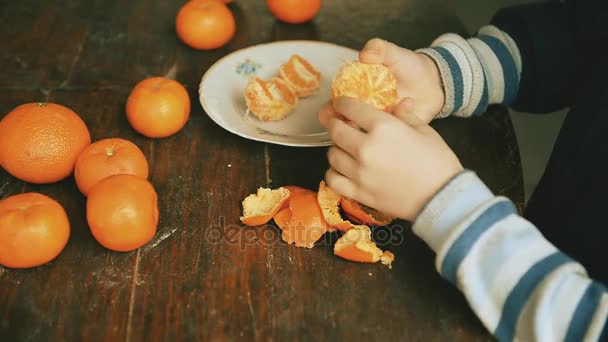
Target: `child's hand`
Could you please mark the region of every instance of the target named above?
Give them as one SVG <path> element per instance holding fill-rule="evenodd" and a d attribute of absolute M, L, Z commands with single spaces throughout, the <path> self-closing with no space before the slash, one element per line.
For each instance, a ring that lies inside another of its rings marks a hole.
<path fill-rule="evenodd" d="M 373 64 L 384 64 L 396 76 L 399 96 L 409 101 L 408 108 L 397 110 L 401 115 L 400 119 L 407 122 L 410 115 L 416 115 L 423 123 L 429 123 L 441 110 L 444 104 L 444 93 L 440 73 L 434 61 L 430 57 L 397 46 L 381 39 L 375 38 L 367 42 L 359 54 L 359 58 L 361 62 Z"/>
<path fill-rule="evenodd" d="M 329 150 L 328 157 L 331 168 L 326 175 L 326 182 L 339 193 L 374 208 L 407 220 L 414 220 L 425 205 L 440 188 L 463 169 L 456 156 L 438 134 L 429 125 L 421 124 L 415 127 L 402 122 L 388 113 L 380 111 L 371 106 L 350 98 L 338 98 L 331 104 L 326 105 L 319 113 L 320 122 L 328 131 L 335 145 Z M 339 118 L 342 117 L 353 122 L 363 130 L 352 127 Z"/>

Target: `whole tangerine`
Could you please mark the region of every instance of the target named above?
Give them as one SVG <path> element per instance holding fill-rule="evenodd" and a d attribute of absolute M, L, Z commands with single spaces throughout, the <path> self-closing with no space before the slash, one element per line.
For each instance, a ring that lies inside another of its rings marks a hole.
<path fill-rule="evenodd" d="M 150 138 L 162 138 L 170 136 L 176 133 L 184 127 L 190 115 L 190 98 L 185 88 L 178 82 L 174 80 L 162 77 L 153 77 L 144 80 L 138 83 L 131 92 L 128 98 L 126 106 L 126 112 L 127 118 L 132 127 L 138 132 L 143 135 Z"/>
<path fill-rule="evenodd" d="M 127 140 L 116 138 L 111 138 L 98 141 L 90 145 L 83 150 L 78 157 L 75 167 L 74 175 L 76 183 L 80 191 L 86 196 L 90 189 L 98 182 L 110 176 L 118 174 L 132 174 L 147 179 L 149 170 L 148 164 L 145 156 L 141 150 L 133 143 Z"/>
<path fill-rule="evenodd" d="M 321 0 L 267 0 L 267 5 L 270 11 L 275 17 L 284 22 L 292 24 L 300 24 L 309 21 L 317 15 L 321 7 Z"/>
<path fill-rule="evenodd" d="M 7 197 L 0 201 L 0 264 L 12 268 L 29 268 L 45 264 L 56 258 L 67 244 L 70 233 L 70 224 L 64 208 L 56 201 L 44 195 L 37 193 L 26 193 Z"/>
<path fill-rule="evenodd" d="M 29 103 L 20 106 L 8 113 L 0 123 L 0 163 L 3 168 L 12 175 L 27 182 L 41 184 L 57 182 L 69 176 L 72 172 L 78 155 L 91 141 L 89 130 L 81 118 L 75 112 L 64 106 L 52 103 Z"/>
<path fill-rule="evenodd" d="M 121 174 L 108 177 L 99 182 L 90 189 L 87 200 L 87 221 L 94 238 L 103 246 L 111 250 L 125 252 L 139 248 L 151 240 L 156 233 L 159 219 L 159 214 L 157 202 L 157 194 L 150 182 L 143 178 L 132 175 Z"/>
<path fill-rule="evenodd" d="M 184 5 L 179 11 L 176 17 L 176 32 L 181 41 L 194 49 L 209 50 L 219 48 L 225 45 L 234 37 L 236 30 L 236 23 L 233 14 L 223 1 L 215 0 L 191 0 Z"/>

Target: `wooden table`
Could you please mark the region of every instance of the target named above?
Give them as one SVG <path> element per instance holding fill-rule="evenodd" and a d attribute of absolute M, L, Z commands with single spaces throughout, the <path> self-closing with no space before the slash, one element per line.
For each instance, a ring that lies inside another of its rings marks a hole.
<path fill-rule="evenodd" d="M 366 40 L 376 35 L 413 49 L 424 46 L 444 31 L 465 33 L 462 23 L 438 0 L 385 0 L 373 3 L 365 0 L 325 0 L 321 14 L 311 23 L 293 27 L 274 20 L 261 0 L 239 0 L 230 6 L 237 18 L 238 34 L 228 46 L 212 52 L 195 51 L 179 43 L 174 32 L 174 17 L 182 1 L 154 0 L 45 0 L 0 1 L 0 118 L 22 102 L 49 101 L 67 105 L 82 116 L 94 139 L 121 137 L 134 141 L 148 155 L 151 179 L 159 194 L 161 219 L 154 241 L 132 253 L 113 253 L 99 246 L 88 231 L 85 219 L 85 202 L 71 178 L 53 185 L 28 185 L 0 170 L 0 198 L 27 191 L 43 192 L 62 203 L 70 217 L 73 235 L 63 253 L 49 265 L 27 270 L 0 269 L 0 340 L 106 340 L 110 341 L 189 340 L 381 340 L 462 341 L 491 339 L 457 290 L 436 275 L 431 251 L 400 221 L 393 229 L 390 245 L 397 258 L 392 270 L 380 265 L 359 265 L 334 257 L 329 242 L 308 251 L 281 243 L 276 227 L 246 228 L 239 225 L 240 200 L 260 186 L 300 185 L 315 190 L 327 167 L 324 149 L 289 148 L 248 141 L 231 134 L 214 124 L 204 113 L 196 96 L 200 77 L 215 61 L 232 51 L 259 43 L 290 39 L 324 40 L 359 49 Z M 433 124 L 469 168 L 475 169 L 494 191 L 522 204 L 523 194 L 519 155 L 512 127 L 504 108 L 493 108 L 483 118 L 466 120 L 448 119 Z M 187 87 L 192 99 L 192 115 L 187 125 L 178 135 L 162 140 L 147 139 L 133 132 L 124 115 L 125 99 L 134 84 L 147 76 L 173 76 Z"/>

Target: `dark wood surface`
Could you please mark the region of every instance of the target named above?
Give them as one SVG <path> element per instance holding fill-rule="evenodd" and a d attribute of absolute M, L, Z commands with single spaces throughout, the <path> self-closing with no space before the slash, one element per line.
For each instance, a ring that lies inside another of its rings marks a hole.
<path fill-rule="evenodd" d="M 380 265 L 360 265 L 333 257 L 331 243 L 337 236 L 328 236 L 327 242 L 309 251 L 281 243 L 277 227 L 245 228 L 239 224 L 240 200 L 260 186 L 301 185 L 315 190 L 327 167 L 324 149 L 297 149 L 251 142 L 230 134 L 211 122 L 196 99 L 200 78 L 210 65 L 229 52 L 255 44 L 278 40 L 307 39 L 328 41 L 358 49 L 367 39 L 377 36 L 411 48 L 420 48 L 445 31 L 464 33 L 464 27 L 442 2 L 435 0 L 325 1 L 321 13 L 312 23 L 296 26 L 279 23 L 271 16 L 262 0 L 238 0 L 230 6 L 237 18 L 238 34 L 226 47 L 210 52 L 193 51 L 179 42 L 174 33 L 174 17 L 182 1 L 152 0 L 64 0 L 1 0 L 0 13 L 0 118 L 22 102 L 49 101 L 67 105 L 82 116 L 94 139 L 119 136 L 133 141 L 144 150 L 150 164 L 150 178 L 159 193 L 160 219 L 158 233 L 150 244 L 130 253 L 111 252 L 98 245 L 89 232 L 85 218 L 85 200 L 78 191 L 72 178 L 52 185 L 28 185 L 0 170 L 0 198 L 31 190 L 46 194 L 63 204 L 71 220 L 72 237 L 63 253 L 49 265 L 27 270 L 0 269 L 0 341 L 49 340 L 176 340 L 374 340 L 465 341 L 490 339 L 458 291 L 435 274 L 432 252 L 409 231 L 409 226 L 402 221 L 377 236 L 389 244 L 397 259 L 392 270 Z M 475 169 L 496 193 L 508 196 L 521 206 L 523 190 L 519 155 L 512 127 L 504 108 L 492 108 L 484 117 L 470 120 L 447 119 L 433 124 L 469 168 Z M 147 76 L 172 76 L 185 85 L 192 99 L 191 119 L 180 133 L 168 139 L 154 140 L 137 135 L 128 125 L 124 112 L 126 97 L 134 84 Z"/>

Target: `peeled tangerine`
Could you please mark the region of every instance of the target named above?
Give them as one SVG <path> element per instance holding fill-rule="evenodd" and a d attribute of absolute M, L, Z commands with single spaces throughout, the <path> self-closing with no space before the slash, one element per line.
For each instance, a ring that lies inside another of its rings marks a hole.
<path fill-rule="evenodd" d="M 349 221 L 343 219 L 340 213 L 339 206 L 342 197 L 331 188 L 326 185 L 324 181 L 320 181 L 319 190 L 317 194 L 317 199 L 325 220 L 330 227 L 345 232 L 351 229 L 354 225 Z"/>
<path fill-rule="evenodd" d="M 285 81 L 277 77 L 265 81 L 257 77 L 251 77 L 245 90 L 245 98 L 248 109 L 253 114 L 261 121 L 274 121 L 284 119 L 297 106 L 298 98 L 294 90 L 290 88 Z"/>
<path fill-rule="evenodd" d="M 365 263 L 375 263 L 379 261 L 391 268 L 392 263 L 394 260 L 394 254 L 388 251 L 383 251 L 371 240 L 371 231 L 369 227 L 362 225 L 355 226 L 344 234 L 336 243 L 334 246 L 334 254 L 340 257 L 351 261 Z"/>
<path fill-rule="evenodd" d="M 243 224 L 250 226 L 257 226 L 265 224 L 271 220 L 275 214 L 279 211 L 290 196 L 290 191 L 282 187 L 274 190 L 263 188 L 259 188 L 256 194 L 250 195 L 244 199 L 242 203 L 243 209 L 243 216 L 240 218 Z"/>
<path fill-rule="evenodd" d="M 343 66 L 332 83 L 332 98 L 341 97 L 349 97 L 358 99 L 383 111 L 388 111 L 399 99 L 397 92 L 397 83 L 396 79 L 392 73 L 386 66 L 379 64 L 368 64 L 360 62 L 355 62 Z"/>
<path fill-rule="evenodd" d="M 305 59 L 298 55 L 292 55 L 288 62 L 282 65 L 279 70 L 279 75 L 291 88 L 295 90 L 297 96 L 304 97 L 311 95 L 319 89 L 321 82 L 321 73 L 316 69 Z"/>

